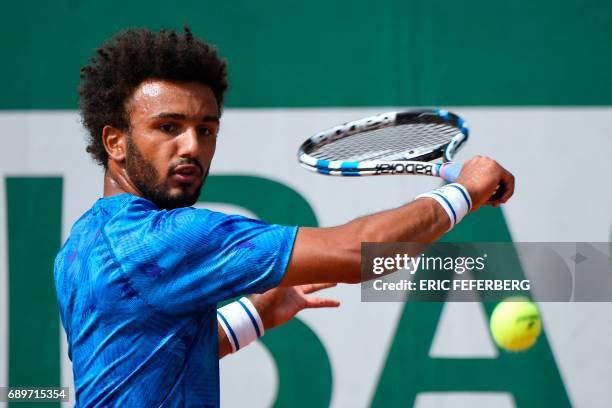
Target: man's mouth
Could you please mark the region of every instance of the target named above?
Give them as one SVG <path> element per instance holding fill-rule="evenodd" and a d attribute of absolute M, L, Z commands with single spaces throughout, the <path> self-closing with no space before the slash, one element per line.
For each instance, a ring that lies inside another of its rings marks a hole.
<path fill-rule="evenodd" d="M 200 167 L 195 165 L 189 164 L 182 164 L 175 167 L 172 172 L 172 177 L 177 181 L 182 184 L 191 184 L 200 181 L 202 174 Z"/>

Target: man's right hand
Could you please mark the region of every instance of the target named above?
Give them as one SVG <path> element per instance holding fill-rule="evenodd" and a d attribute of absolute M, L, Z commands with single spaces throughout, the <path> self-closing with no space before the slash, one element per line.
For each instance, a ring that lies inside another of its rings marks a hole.
<path fill-rule="evenodd" d="M 483 205 L 491 205 L 496 206 L 504 203 L 510 199 L 514 192 L 515 182 L 514 176 L 500 165 L 494 160 L 490 158 L 482 156 L 477 156 L 464 163 L 460 173 L 455 182 L 464 186 L 469 192 L 472 202 L 472 211 L 474 211 Z M 503 189 L 501 194 L 497 193 L 498 188 Z"/>

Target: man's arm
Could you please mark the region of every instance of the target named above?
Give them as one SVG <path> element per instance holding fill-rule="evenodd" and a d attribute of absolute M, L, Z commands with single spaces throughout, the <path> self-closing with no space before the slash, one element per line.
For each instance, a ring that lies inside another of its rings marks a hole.
<path fill-rule="evenodd" d="M 276 288 L 269 290 L 262 294 L 251 295 L 249 298 L 260 316 L 265 330 L 269 330 L 285 323 L 295 316 L 299 312 L 304 309 L 315 308 L 337 307 L 341 304 L 336 300 L 322 297 L 313 296 L 309 294 L 317 291 L 335 286 L 335 284 L 314 284 L 291 287 Z M 219 359 L 233 352 L 230 342 L 225 331 L 218 322 L 218 329 Z"/>
<path fill-rule="evenodd" d="M 229 354 L 231 354 L 232 351 L 230 343 L 228 338 L 225 332 L 222 328 L 220 324 L 218 322 L 218 347 L 219 359 L 220 359 Z"/>
<path fill-rule="evenodd" d="M 358 283 L 361 279 L 360 272 L 361 242 L 409 242 L 432 243 L 439 239 L 449 228 L 449 216 L 435 200 L 423 198 L 414 201 L 401 207 L 360 218 L 340 226 L 329 228 L 300 228 L 297 235 L 291 259 L 280 286 L 290 286 L 308 283 L 330 282 Z M 483 205 L 498 205 L 507 201 L 514 193 L 514 177 L 496 162 L 486 157 L 477 156 L 464 164 L 461 172 L 456 181 L 467 189 L 471 198 L 473 212 Z M 499 186 L 504 186 L 505 192 L 497 201 L 489 201 Z"/>

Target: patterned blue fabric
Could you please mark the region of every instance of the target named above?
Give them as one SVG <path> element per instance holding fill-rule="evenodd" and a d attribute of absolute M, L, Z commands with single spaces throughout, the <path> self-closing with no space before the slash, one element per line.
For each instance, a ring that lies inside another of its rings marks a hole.
<path fill-rule="evenodd" d="M 55 281 L 62 323 L 66 330 L 73 369 L 78 406 L 215 407 L 219 405 L 218 344 L 216 302 L 244 294 L 261 292 L 278 285 L 284 274 L 291 252 L 297 228 L 272 225 L 240 216 L 227 215 L 207 210 L 184 208 L 169 211 L 161 210 L 150 201 L 127 194 L 99 199 L 75 224 L 55 263 Z"/>

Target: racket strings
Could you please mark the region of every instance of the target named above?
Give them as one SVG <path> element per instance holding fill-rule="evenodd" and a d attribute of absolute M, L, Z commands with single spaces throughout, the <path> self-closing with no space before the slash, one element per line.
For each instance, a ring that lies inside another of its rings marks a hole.
<path fill-rule="evenodd" d="M 314 148 L 309 154 L 314 157 L 321 160 L 357 161 L 374 160 L 401 160 L 409 156 L 419 156 L 430 152 L 448 143 L 458 132 L 456 128 L 447 124 L 425 123 L 410 123 L 373 130 L 348 136 Z"/>

